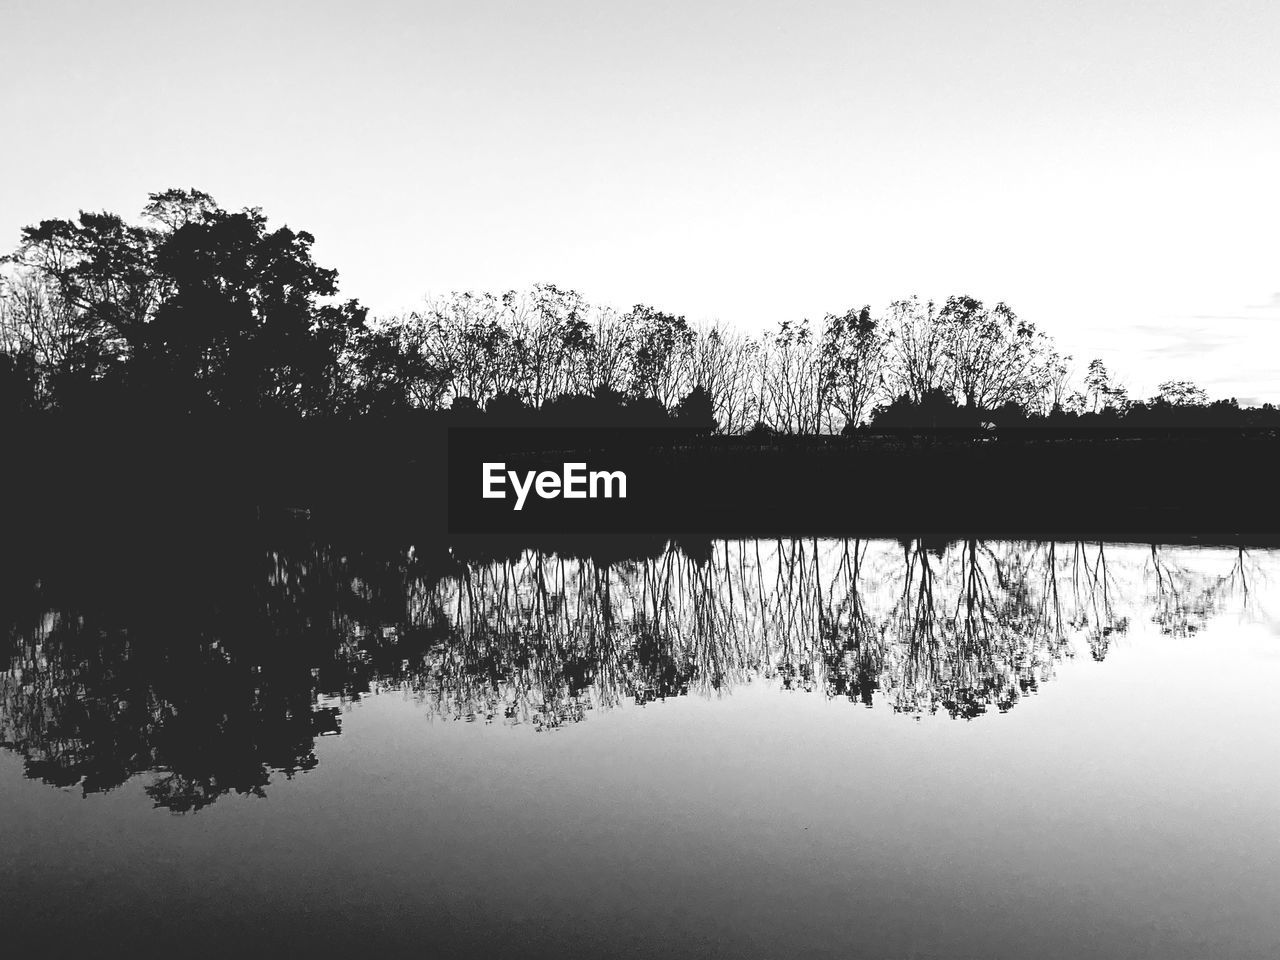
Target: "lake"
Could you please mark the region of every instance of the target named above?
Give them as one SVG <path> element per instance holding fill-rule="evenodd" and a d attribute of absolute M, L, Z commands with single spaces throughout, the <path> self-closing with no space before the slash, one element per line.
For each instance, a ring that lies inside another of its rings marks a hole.
<path fill-rule="evenodd" d="M 5 632 L 0 669 L 0 938 L 44 956 L 123 951 L 137 956 L 344 955 L 628 957 L 1109 958 L 1275 958 L 1280 939 L 1280 550 L 1252 547 L 1134 543 L 815 539 L 670 541 L 631 551 L 468 543 L 346 545 L 319 539 L 302 523 L 219 545 L 100 543 L 5 560 L 0 605 Z"/>

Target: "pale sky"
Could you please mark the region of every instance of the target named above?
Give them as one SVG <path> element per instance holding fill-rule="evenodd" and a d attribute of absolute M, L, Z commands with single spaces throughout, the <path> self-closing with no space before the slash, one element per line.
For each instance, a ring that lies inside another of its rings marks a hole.
<path fill-rule="evenodd" d="M 317 260 L 340 271 L 343 291 L 383 313 L 413 308 L 429 293 L 556 283 L 621 308 L 641 301 L 699 320 L 719 319 L 746 329 L 899 298 L 964 292 L 1012 305 L 1085 363 L 1099 355 L 1142 397 L 1166 378 L 1194 378 L 1213 394 L 1280 403 L 1280 4 L 1272 0 L 874 2 L 407 2 L 89 2 L 0 0 L 0 248 L 11 249 L 23 224 L 103 208 L 135 218 L 149 192 L 175 186 L 203 188 L 229 208 L 260 205 L 273 221 L 315 233 Z"/>

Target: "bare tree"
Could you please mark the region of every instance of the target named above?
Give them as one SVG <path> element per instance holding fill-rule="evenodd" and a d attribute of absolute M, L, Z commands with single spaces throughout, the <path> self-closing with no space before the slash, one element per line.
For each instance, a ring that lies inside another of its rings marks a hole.
<path fill-rule="evenodd" d="M 508 323 L 504 323 L 505 298 L 487 293 L 463 292 L 429 302 L 424 314 L 412 314 L 405 319 L 406 335 L 419 346 L 434 369 L 450 371 L 451 384 L 439 399 L 446 402 L 465 397 L 481 404 L 498 394 L 512 389 L 517 381 L 516 370 L 510 347 L 511 333 Z"/>
<path fill-rule="evenodd" d="M 905 394 L 916 403 L 932 391 L 947 388 L 951 381 L 946 340 L 934 303 L 930 301 L 923 304 L 914 296 L 908 299 L 896 301 L 889 305 L 886 321 L 892 336 L 890 354 L 889 374 L 886 378 L 893 396 Z"/>
<path fill-rule="evenodd" d="M 631 343 L 624 320 L 614 309 L 606 307 L 598 307 L 593 309 L 592 320 L 594 329 L 590 341 L 590 355 L 581 373 L 580 390 L 590 394 L 601 389 L 622 393 L 632 379 Z"/>
<path fill-rule="evenodd" d="M 719 430 L 726 433 L 742 433 L 753 425 L 752 415 L 756 406 L 756 386 L 753 376 L 757 356 L 760 350 L 758 342 L 718 325 L 696 329 L 692 351 L 692 368 L 690 378 L 694 385 L 701 385 L 710 396 Z"/>
<path fill-rule="evenodd" d="M 57 286 L 35 269 L 16 267 L 0 275 L 0 352 L 11 355 L 29 357 L 36 377 L 37 402 L 42 404 L 49 399 L 49 377 L 52 371 L 63 368 L 85 334 L 76 322 L 76 311 L 60 294 Z"/>
<path fill-rule="evenodd" d="M 594 333 L 588 319 L 588 308 L 582 297 L 574 291 L 561 289 L 549 284 L 539 284 L 526 296 L 511 291 L 503 296 L 503 303 L 509 322 L 509 339 L 506 344 L 510 350 L 517 393 L 535 409 L 556 396 L 574 391 L 582 384 L 587 363 L 592 351 Z"/>
<path fill-rule="evenodd" d="M 1020 319 L 1004 302 L 987 309 L 980 300 L 967 296 L 951 296 L 939 311 L 938 320 L 945 342 L 944 353 L 948 361 L 947 367 L 957 399 L 970 407 L 994 409 L 1010 402 L 1031 408 L 1047 387 L 1046 361 L 1052 350 L 1048 340 L 1030 323 Z"/>
<path fill-rule="evenodd" d="M 766 336 L 760 367 L 762 372 L 761 395 L 764 421 L 782 432 L 794 434 L 817 434 L 821 428 L 822 400 L 821 359 L 818 342 L 807 320 L 797 323 L 786 321 L 780 323 L 777 329 Z"/>

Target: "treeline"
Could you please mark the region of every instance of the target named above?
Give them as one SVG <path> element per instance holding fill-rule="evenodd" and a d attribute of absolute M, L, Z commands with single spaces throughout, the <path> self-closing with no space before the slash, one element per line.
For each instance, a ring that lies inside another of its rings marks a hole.
<path fill-rule="evenodd" d="M 543 283 L 523 292 L 451 294 L 406 315 L 372 319 L 356 300 L 338 300 L 337 272 L 314 263 L 310 233 L 270 227 L 259 208 L 229 212 L 200 190 L 171 190 L 150 195 L 139 225 L 109 213 L 86 213 L 25 228 L 0 277 L 0 412 L 140 410 L 350 418 L 424 411 L 489 412 L 511 420 L 654 425 L 670 421 L 730 433 L 820 434 L 861 427 L 972 426 L 986 424 L 1280 424 L 1275 407 L 1241 410 L 1234 400 L 1211 402 L 1189 381 L 1165 382 L 1156 398 L 1136 403 L 1096 359 L 1079 382 L 1051 339 L 1002 303 L 991 307 L 969 296 L 952 296 L 941 304 L 905 298 L 876 313 L 867 305 L 827 315 L 818 322 L 788 320 L 756 337 L 638 304 L 625 312 L 590 303 L 576 292 Z"/>

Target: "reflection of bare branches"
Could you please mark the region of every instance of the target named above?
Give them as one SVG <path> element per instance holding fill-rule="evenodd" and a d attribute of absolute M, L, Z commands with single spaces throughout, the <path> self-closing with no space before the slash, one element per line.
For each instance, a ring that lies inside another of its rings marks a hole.
<path fill-rule="evenodd" d="M 844 540 L 835 573 L 829 585 L 829 592 L 821 611 L 819 639 L 824 651 L 828 693 L 833 696 L 843 696 L 871 707 L 873 694 L 880 689 L 880 676 L 884 669 L 885 659 L 884 631 L 877 626 L 866 608 L 859 582 L 862 563 L 869 545 L 861 540 Z M 836 590 L 840 590 L 840 600 L 836 600 Z"/>
<path fill-rule="evenodd" d="M 1234 560 L 1227 574 L 1223 577 L 1221 589 L 1226 598 L 1240 596 L 1240 615 L 1242 619 L 1256 620 L 1261 618 L 1257 605 L 1259 591 L 1255 588 L 1266 585 L 1268 579 L 1264 569 L 1256 557 L 1243 547 L 1239 547 L 1236 551 Z"/>
<path fill-rule="evenodd" d="M 0 676 L 0 744 L 23 753 L 31 776 L 88 790 L 107 789 L 144 770 L 159 775 L 148 789 L 157 805 L 194 811 L 227 791 L 262 792 L 275 772 L 289 775 L 315 765 L 314 738 L 338 731 L 341 704 L 373 690 L 400 689 L 438 718 L 556 728 L 622 702 L 645 704 L 694 693 L 715 696 L 744 683 L 765 682 L 917 715 L 942 711 L 963 719 L 1009 709 L 1048 678 L 1079 637 L 1099 661 L 1130 624 L 1125 601 L 1146 600 L 1164 632 L 1190 637 L 1235 597 L 1243 613 L 1256 607 L 1265 572 L 1259 557 L 1241 548 L 1230 553 L 1119 548 L 1085 544 L 780 539 L 714 542 L 692 558 L 673 545 L 652 556 L 612 564 L 532 549 L 501 559 L 428 563 L 413 552 L 348 554 L 317 544 L 260 554 L 248 595 L 193 613 L 177 637 L 169 623 L 65 609 L 37 588 L 6 624 L 8 667 Z"/>
<path fill-rule="evenodd" d="M 1244 547 L 1237 548 L 1226 572 L 1219 574 L 1196 569 L 1187 563 L 1178 563 L 1171 560 L 1164 548 L 1154 545 L 1150 548 L 1148 575 L 1154 589 L 1152 622 L 1156 623 L 1164 634 L 1182 637 L 1190 636 L 1200 632 L 1228 599 L 1240 596 L 1242 616 L 1248 611 L 1251 601 L 1250 581 L 1263 575 Z"/>
<path fill-rule="evenodd" d="M 896 565 L 882 555 L 868 575 L 868 556 L 876 546 L 865 541 L 779 540 L 717 543 L 703 563 L 674 550 L 624 565 L 598 569 L 591 561 L 528 553 L 514 560 L 470 565 L 437 585 L 435 599 L 419 608 L 443 612 L 443 633 L 427 669 L 409 683 L 443 715 L 531 721 L 546 726 L 583 716 L 587 710 L 628 698 L 643 703 L 695 689 L 710 692 L 759 676 L 799 690 L 822 689 L 868 703 L 881 691 L 897 710 L 914 713 L 944 709 L 957 716 L 977 716 L 993 704 L 1003 710 L 1039 683 L 1063 650 L 1062 617 L 1053 569 L 1037 575 L 1052 590 L 1035 590 L 1031 575 L 1047 557 L 1051 569 L 1056 554 L 1019 544 L 998 553 L 988 544 L 972 540 L 955 549 L 915 540 L 904 545 Z M 870 600 L 890 584 L 893 602 L 878 614 Z"/>
<path fill-rule="evenodd" d="M 1085 631 L 1091 654 L 1098 661 L 1105 659 L 1114 635 L 1122 635 L 1128 631 L 1129 618 L 1116 616 L 1113 602 L 1116 592 L 1115 578 L 1108 565 L 1105 544 L 1098 543 L 1091 562 L 1088 545 L 1077 541 L 1072 548 L 1071 573 L 1074 607 L 1071 626 Z"/>

